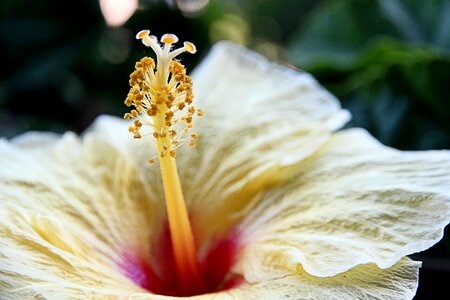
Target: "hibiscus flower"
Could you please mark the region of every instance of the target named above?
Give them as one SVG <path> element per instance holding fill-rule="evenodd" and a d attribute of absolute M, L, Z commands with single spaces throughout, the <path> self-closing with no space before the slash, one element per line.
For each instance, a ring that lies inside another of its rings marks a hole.
<path fill-rule="evenodd" d="M 171 299 L 190 296 L 198 299 L 412 299 L 417 288 L 420 264 L 406 256 L 427 249 L 439 241 L 450 218 L 450 151 L 403 152 L 382 145 L 362 129 L 339 130 L 351 117 L 335 98 L 318 84 L 311 75 L 278 65 L 251 51 L 227 42 L 218 43 L 194 72 L 191 80 L 180 63 L 173 60 L 181 52 L 196 52 L 192 43 L 185 43 L 184 47 L 170 51 L 177 38 L 166 34 L 161 40 L 163 46 L 145 30 L 137 36 L 157 53 L 157 61 L 147 58 L 138 63 L 130 81 L 132 87 L 125 103 L 135 108 L 124 117 L 133 121 L 101 115 L 83 135 L 28 132 L 11 140 L 0 140 L 0 299 Z"/>

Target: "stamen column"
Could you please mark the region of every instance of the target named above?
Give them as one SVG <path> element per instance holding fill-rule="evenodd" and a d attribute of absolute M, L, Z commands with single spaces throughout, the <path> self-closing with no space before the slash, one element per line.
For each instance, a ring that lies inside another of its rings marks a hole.
<path fill-rule="evenodd" d="M 145 58 L 136 64 L 136 71 L 131 74 L 130 79 L 131 90 L 125 102 L 126 105 L 136 107 L 129 113 L 125 114 L 125 119 L 135 119 L 134 124 L 129 129 L 135 138 L 142 138 L 141 129 L 144 125 L 150 125 L 155 139 L 163 183 L 174 257 L 180 286 L 186 290 L 204 290 L 197 258 L 197 251 L 193 233 L 182 191 L 176 165 L 175 157 L 176 153 L 175 148 L 179 145 L 178 134 L 173 125 L 181 120 L 186 123 L 181 135 L 186 133 L 192 126 L 192 117 L 196 111 L 199 117 L 204 113 L 200 110 L 196 110 L 192 104 L 192 85 L 190 77 L 186 75 L 184 67 L 178 62 L 172 61 L 176 56 L 184 52 L 196 53 L 195 46 L 189 42 L 185 42 L 183 47 L 171 51 L 172 44 L 177 43 L 178 39 L 174 34 L 166 34 L 161 38 L 162 48 L 156 37 L 149 35 L 149 30 L 143 30 L 137 34 L 137 38 L 142 40 L 143 44 L 153 49 L 157 58 L 156 71 L 154 61 L 150 58 Z M 192 134 L 191 145 L 196 143 L 197 135 Z M 184 108 L 188 109 L 185 116 L 180 116 Z M 151 163 L 155 159 L 150 159 Z"/>
<path fill-rule="evenodd" d="M 188 278 L 200 286 L 202 281 L 198 268 L 197 253 L 196 246 L 192 230 L 183 195 L 177 170 L 175 158 L 168 154 L 173 146 L 170 137 L 166 137 L 157 139 L 157 147 L 164 188 L 165 198 L 174 256 L 177 266 L 180 284 L 183 284 Z M 157 123 L 160 121 L 165 122 L 159 117 Z M 162 130 L 167 132 L 167 129 Z"/>

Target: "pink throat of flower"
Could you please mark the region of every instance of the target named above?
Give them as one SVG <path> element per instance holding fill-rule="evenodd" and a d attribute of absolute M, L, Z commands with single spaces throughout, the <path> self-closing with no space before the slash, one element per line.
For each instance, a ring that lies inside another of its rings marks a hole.
<path fill-rule="evenodd" d="M 136 284 L 152 293 L 161 295 L 185 297 L 227 290 L 238 286 L 245 281 L 241 276 L 231 272 L 232 267 L 236 263 L 241 248 L 239 234 L 235 229 L 225 235 L 208 243 L 207 247 L 201 251 L 202 255 L 198 257 L 198 265 L 201 275 L 201 282 L 194 282 L 193 278 L 184 274 L 183 270 L 177 270 L 174 257 L 169 227 L 166 222 L 160 235 L 154 240 L 151 248 L 153 252 L 146 255 L 138 251 L 125 250 L 123 256 L 123 260 L 120 266 L 124 274 Z"/>

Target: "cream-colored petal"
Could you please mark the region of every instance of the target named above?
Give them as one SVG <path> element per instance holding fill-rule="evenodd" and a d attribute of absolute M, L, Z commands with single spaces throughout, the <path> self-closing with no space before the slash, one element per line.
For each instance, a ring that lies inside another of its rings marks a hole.
<path fill-rule="evenodd" d="M 265 58 L 258 54 L 228 42 L 223 42 L 214 46 L 209 54 L 194 72 L 193 79 L 196 106 L 205 110 L 206 114 L 194 121 L 194 131 L 201 135 L 197 149 L 180 152 L 179 168 L 187 201 L 195 206 L 194 209 L 220 212 L 221 215 L 211 216 L 212 220 L 227 214 L 224 210 L 235 211 L 253 195 L 262 189 L 284 180 L 288 175 L 285 171 L 287 167 L 295 164 L 313 153 L 328 139 L 331 132 L 341 127 L 350 117 L 348 111 L 342 109 L 337 99 L 320 86 L 314 78 L 309 74 L 270 62 Z M 225 203 L 226 207 L 216 206 Z"/>
<path fill-rule="evenodd" d="M 303 162 L 293 181 L 264 198 L 241 225 L 248 233 L 249 244 L 240 268 L 249 281 L 264 279 L 279 275 L 264 271 L 265 265 L 279 264 L 286 273 L 300 265 L 309 273 L 316 276 L 333 276 L 361 264 L 374 263 L 381 268 L 389 268 L 404 256 L 429 248 L 442 238 L 444 227 L 450 222 L 450 151 L 403 152 L 388 148 L 379 143 L 363 130 L 353 129 L 337 133 L 315 154 Z"/>
<path fill-rule="evenodd" d="M 153 171 L 144 171 L 147 164 L 137 165 L 132 158 L 140 152 L 129 152 L 133 147 L 111 139 L 102 131 L 123 128 L 126 135 L 126 124 L 115 118 L 104 117 L 99 119 L 93 129 L 82 138 L 69 133 L 56 140 L 43 135 L 40 143 L 39 133 L 31 137 L 22 137 L 11 142 L 0 140 L 0 270 L 0 288 L 13 294 L 18 288 L 28 295 L 42 294 L 54 299 L 60 290 L 58 286 L 67 286 L 69 290 L 76 290 L 78 285 L 90 290 L 96 290 L 100 287 L 122 293 L 142 291 L 122 275 L 120 271 L 124 251 L 141 251 L 146 255 L 150 254 L 151 237 L 159 232 L 164 216 L 164 205 L 160 193 L 160 183 Z M 126 141 L 134 142 L 127 137 Z"/>
<path fill-rule="evenodd" d="M 107 295 L 123 296 L 142 291 L 118 271 L 118 265 L 121 259 L 120 254 L 112 251 L 109 242 L 101 239 L 94 230 L 90 230 L 81 222 L 65 219 L 50 212 L 46 215 L 32 212 L 17 206 L 15 210 L 2 208 L 0 212 L 0 295 L 6 299 L 84 299 L 93 294 L 100 298 Z"/>
<path fill-rule="evenodd" d="M 418 270 L 421 264 L 405 258 L 400 261 L 392 267 L 383 270 L 373 265 L 362 265 L 340 274 L 336 276 L 327 278 L 315 277 L 307 273 L 300 266 L 297 270 L 297 274 L 284 276 L 267 281 L 257 282 L 229 292 L 232 297 L 229 299 L 245 299 L 249 300 L 258 299 L 286 299 L 319 300 L 325 299 L 330 300 L 339 300 L 343 299 L 354 300 L 360 299 L 383 300 L 401 300 L 412 299 L 415 294 L 418 283 Z"/>
<path fill-rule="evenodd" d="M 15 137 L 10 141 L 18 146 L 28 148 L 44 148 L 54 144 L 61 136 L 61 135 L 49 132 L 42 132 L 30 131 Z"/>

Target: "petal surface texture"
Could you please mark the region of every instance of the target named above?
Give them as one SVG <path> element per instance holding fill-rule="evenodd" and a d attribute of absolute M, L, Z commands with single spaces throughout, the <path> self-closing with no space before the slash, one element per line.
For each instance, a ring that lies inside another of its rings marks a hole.
<path fill-rule="evenodd" d="M 151 169 L 144 172 L 136 166 L 130 156 L 140 152 L 131 152 L 133 141 L 126 136 L 120 145 L 107 136 L 100 136 L 89 132 L 82 140 L 73 134 L 68 133 L 58 138 L 47 134 L 28 134 L 9 142 L 0 140 L 0 218 L 0 289 L 6 298 L 29 299 L 36 297 L 52 299 L 76 298 L 81 299 L 90 295 L 125 295 L 142 290 L 121 273 L 119 267 L 124 251 L 131 249 L 150 254 L 150 237 L 160 228 L 164 214 L 164 208 L 160 196 L 159 186 L 154 179 Z M 104 126 L 119 136 L 127 128 L 124 122 L 115 118 L 103 117 L 98 120 L 95 131 L 103 131 Z"/>
<path fill-rule="evenodd" d="M 249 255 L 241 261 L 247 265 L 242 266 L 247 279 L 257 281 L 269 274 L 276 274 L 264 269 L 279 265 L 281 273 L 296 269 L 299 263 L 309 274 L 325 277 L 337 275 L 361 264 L 373 263 L 383 269 L 391 267 L 404 256 L 427 249 L 439 241 L 443 235 L 443 230 L 450 220 L 450 151 L 403 152 L 383 146 L 362 129 L 350 129 L 337 133 L 312 156 L 302 162 L 292 181 L 267 194 L 246 218 L 242 226 L 250 231 L 251 241 L 247 250 Z"/>
<path fill-rule="evenodd" d="M 194 130 L 201 135 L 196 151 L 184 151 L 179 162 L 180 173 L 183 183 L 186 200 L 193 203 L 194 209 L 211 211 L 208 219 L 198 221 L 203 225 L 215 219 L 214 224 L 227 224 L 223 217 L 234 211 L 239 211 L 246 202 L 263 189 L 282 181 L 290 176 L 289 168 L 313 153 L 328 139 L 331 133 L 344 125 L 350 118 L 349 112 L 342 109 L 338 100 L 319 85 L 310 74 L 296 71 L 288 67 L 273 63 L 256 53 L 228 42 L 222 42 L 215 45 L 210 53 L 193 73 L 195 104 L 206 112 L 205 116 L 194 123 Z M 215 226 L 207 225 L 213 231 Z"/>
<path fill-rule="evenodd" d="M 411 299 L 414 297 L 417 287 L 417 280 L 420 263 L 404 258 L 392 267 L 384 270 L 378 268 L 374 265 L 362 265 L 333 277 L 323 278 L 311 276 L 299 267 L 295 274 L 284 276 L 267 281 L 258 282 L 229 292 L 232 297 L 223 299 L 263 299 L 267 300 L 274 299 L 285 299 L 318 300 L 327 299 L 334 300 L 347 299 L 398 300 Z"/>

